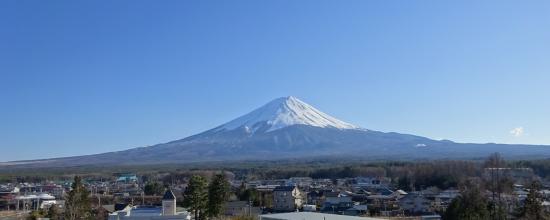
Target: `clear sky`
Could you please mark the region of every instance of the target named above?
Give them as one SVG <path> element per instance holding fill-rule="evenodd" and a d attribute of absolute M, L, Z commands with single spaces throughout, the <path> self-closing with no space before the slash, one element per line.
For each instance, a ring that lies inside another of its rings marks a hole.
<path fill-rule="evenodd" d="M 175 140 L 209 129 L 248 112 L 277 97 L 293 95 L 325 112 L 345 121 L 373 130 L 401 132 L 460 142 L 550 144 L 550 1 L 438 1 L 321 1 L 317 0 L 225 1 L 77 1 L 5 0 L 0 2 L 0 161 L 57 157 L 114 151 Z"/>

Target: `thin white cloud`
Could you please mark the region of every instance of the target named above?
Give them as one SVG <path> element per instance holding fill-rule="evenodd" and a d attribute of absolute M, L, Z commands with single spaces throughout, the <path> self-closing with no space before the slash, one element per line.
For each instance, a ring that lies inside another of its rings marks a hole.
<path fill-rule="evenodd" d="M 522 127 L 517 127 L 515 128 L 510 131 L 510 135 L 511 134 L 515 137 L 519 137 L 523 135 L 524 133 L 524 128 Z"/>

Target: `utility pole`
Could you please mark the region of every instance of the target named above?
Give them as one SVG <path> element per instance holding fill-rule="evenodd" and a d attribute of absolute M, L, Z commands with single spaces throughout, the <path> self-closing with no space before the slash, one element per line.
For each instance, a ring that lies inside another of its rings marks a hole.
<path fill-rule="evenodd" d="M 249 210 L 248 214 L 249 212 L 249 216 L 253 215 L 251 214 L 252 200 L 249 200 L 249 206 L 248 204 Z"/>

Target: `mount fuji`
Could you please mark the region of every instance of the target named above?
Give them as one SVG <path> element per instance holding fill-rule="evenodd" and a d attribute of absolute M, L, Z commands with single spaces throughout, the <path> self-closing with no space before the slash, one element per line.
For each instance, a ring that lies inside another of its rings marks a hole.
<path fill-rule="evenodd" d="M 244 128 L 248 130 L 252 133 L 256 133 L 256 131 L 269 132 L 295 125 L 306 125 L 316 127 L 326 128 L 328 127 L 342 129 L 357 129 L 357 126 L 341 121 L 318 110 L 312 106 L 292 96 L 287 97 L 278 98 L 259 108 L 247 114 L 225 124 L 215 129 L 216 131 L 232 130 L 240 128 Z"/>
<path fill-rule="evenodd" d="M 363 159 L 370 160 L 435 159 L 465 159 L 482 158 L 494 152 L 499 152 L 508 158 L 550 158 L 550 146 L 540 145 L 523 145 L 456 143 L 448 140 L 441 141 L 413 135 L 370 130 L 342 121 L 320 111 L 295 97 L 290 96 L 276 99 L 251 112 L 212 129 L 186 138 L 166 143 L 120 151 L 91 155 L 40 160 L 8 162 L 0 163 L 3 166 L 38 166 L 42 167 L 121 164 L 151 164 L 251 160 L 266 160 L 326 157 Z"/>

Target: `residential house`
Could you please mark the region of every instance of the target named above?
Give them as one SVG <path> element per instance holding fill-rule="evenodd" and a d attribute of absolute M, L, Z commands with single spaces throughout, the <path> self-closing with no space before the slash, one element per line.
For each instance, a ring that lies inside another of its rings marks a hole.
<path fill-rule="evenodd" d="M 379 213 L 384 216 L 389 216 L 397 214 L 399 211 L 398 198 L 400 198 L 399 193 L 394 193 L 387 195 L 377 194 L 373 195 L 369 195 L 367 198 L 367 203 L 373 211 L 377 212 L 381 212 Z"/>
<path fill-rule="evenodd" d="M 434 209 L 437 211 L 444 212 L 450 204 L 453 199 L 460 195 L 460 191 L 456 189 L 448 189 L 443 191 L 442 191 L 437 195 L 435 196 L 434 201 Z"/>
<path fill-rule="evenodd" d="M 313 179 L 309 177 L 292 177 L 287 181 L 286 185 L 295 185 L 300 188 L 303 189 L 308 188 L 312 185 L 313 181 Z"/>
<path fill-rule="evenodd" d="M 308 204 L 317 205 L 315 206 L 321 207 L 325 200 L 325 194 L 331 191 L 323 190 L 315 190 L 308 193 L 307 194 L 307 200 Z"/>
<path fill-rule="evenodd" d="M 384 177 L 358 177 L 353 180 L 353 187 L 358 188 L 387 188 L 391 182 L 390 178 Z"/>
<path fill-rule="evenodd" d="M 325 195 L 325 199 L 323 203 L 321 208 L 321 212 L 330 213 L 343 213 L 344 211 L 349 209 L 353 207 L 353 204 L 352 197 L 339 192 L 326 192 Z"/>
<path fill-rule="evenodd" d="M 407 214 L 414 214 L 429 213 L 433 212 L 432 207 L 432 202 L 421 193 L 419 192 L 412 192 L 410 193 L 409 193 L 399 200 L 399 205 L 402 210 Z"/>
<path fill-rule="evenodd" d="M 344 211 L 343 212 L 344 215 L 358 216 L 362 216 L 368 214 L 368 206 L 366 205 L 352 205 L 354 206 Z"/>

